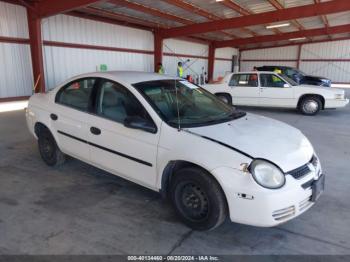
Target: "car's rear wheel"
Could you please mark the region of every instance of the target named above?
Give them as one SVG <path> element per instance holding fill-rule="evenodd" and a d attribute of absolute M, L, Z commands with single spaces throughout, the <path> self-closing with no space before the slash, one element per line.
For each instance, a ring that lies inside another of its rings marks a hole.
<path fill-rule="evenodd" d="M 216 96 L 221 100 L 227 104 L 232 105 L 232 99 L 231 95 L 223 93 L 216 94 Z"/>
<path fill-rule="evenodd" d="M 299 105 L 299 109 L 303 115 L 315 115 L 321 110 L 322 106 L 322 102 L 320 98 L 316 96 L 307 96 L 302 99 Z"/>
<path fill-rule="evenodd" d="M 170 188 L 170 195 L 174 206 L 178 214 L 184 223 L 195 230 L 211 230 L 217 227 L 223 223 L 227 216 L 227 205 L 225 196 L 218 182 L 209 174 L 199 168 L 191 167 L 189 168 L 185 168 L 177 171 L 172 180 Z"/>
<path fill-rule="evenodd" d="M 55 140 L 51 133 L 48 129 L 43 129 L 39 132 L 38 137 L 38 144 L 39 150 L 41 157 L 46 164 L 50 166 L 57 166 L 62 165 L 65 161 L 65 156 L 60 150 L 57 145 Z"/>

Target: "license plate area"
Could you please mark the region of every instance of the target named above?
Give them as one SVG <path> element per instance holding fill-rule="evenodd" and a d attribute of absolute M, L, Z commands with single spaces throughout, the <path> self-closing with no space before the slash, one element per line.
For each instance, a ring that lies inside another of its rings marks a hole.
<path fill-rule="evenodd" d="M 312 202 L 316 202 L 324 190 L 325 186 L 325 176 L 323 173 L 319 178 L 319 179 L 314 181 L 312 185 L 312 195 L 311 200 Z"/>

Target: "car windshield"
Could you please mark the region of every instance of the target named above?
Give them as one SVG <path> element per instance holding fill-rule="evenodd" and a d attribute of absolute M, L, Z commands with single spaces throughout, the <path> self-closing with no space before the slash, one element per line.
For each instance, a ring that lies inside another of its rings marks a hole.
<path fill-rule="evenodd" d="M 161 80 L 142 82 L 133 85 L 147 100 L 164 121 L 170 125 L 176 127 L 191 127 L 215 124 L 224 122 L 239 118 L 245 115 L 246 113 L 239 111 L 223 102 L 215 96 L 202 88 L 184 80 Z"/>
<path fill-rule="evenodd" d="M 290 78 L 286 75 L 282 74 L 279 74 L 279 76 L 280 76 L 287 82 L 292 86 L 298 86 L 298 83 L 294 81 L 294 80 Z"/>

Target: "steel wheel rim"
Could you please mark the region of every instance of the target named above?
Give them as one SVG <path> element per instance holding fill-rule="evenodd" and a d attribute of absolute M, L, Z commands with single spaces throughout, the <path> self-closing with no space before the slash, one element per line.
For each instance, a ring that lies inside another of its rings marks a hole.
<path fill-rule="evenodd" d="M 311 114 L 317 112 L 317 111 L 319 107 L 318 103 L 316 102 L 318 101 L 312 100 L 307 100 L 303 105 L 303 110 L 307 113 Z"/>
<path fill-rule="evenodd" d="M 206 192 L 198 185 L 193 182 L 187 182 L 183 182 L 178 185 L 176 189 L 177 200 L 180 211 L 187 219 L 198 222 L 204 220 L 208 217 L 209 211 L 209 201 Z"/>

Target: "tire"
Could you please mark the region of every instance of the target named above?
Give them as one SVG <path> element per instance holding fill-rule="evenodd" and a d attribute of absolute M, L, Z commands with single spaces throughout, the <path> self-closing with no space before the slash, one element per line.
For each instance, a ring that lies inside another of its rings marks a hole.
<path fill-rule="evenodd" d="M 231 95 L 223 93 L 219 94 L 216 94 L 217 97 L 221 100 L 227 104 L 232 105 L 232 99 Z"/>
<path fill-rule="evenodd" d="M 209 174 L 199 168 L 191 167 L 189 168 L 185 168 L 180 170 L 175 173 L 170 186 L 170 197 L 178 215 L 185 224 L 191 228 L 197 230 L 211 230 L 221 225 L 226 219 L 228 211 L 226 199 L 224 194 L 218 182 Z"/>
<path fill-rule="evenodd" d="M 322 102 L 320 98 L 316 96 L 306 96 L 308 97 L 304 97 L 300 102 L 299 107 L 300 112 L 305 115 L 315 115 L 321 110 L 322 106 Z"/>
<path fill-rule="evenodd" d="M 57 167 L 61 165 L 65 162 L 65 156 L 60 150 L 57 145 L 55 140 L 49 130 L 45 129 L 42 129 L 38 135 L 38 142 L 39 152 L 44 162 L 49 166 Z"/>

